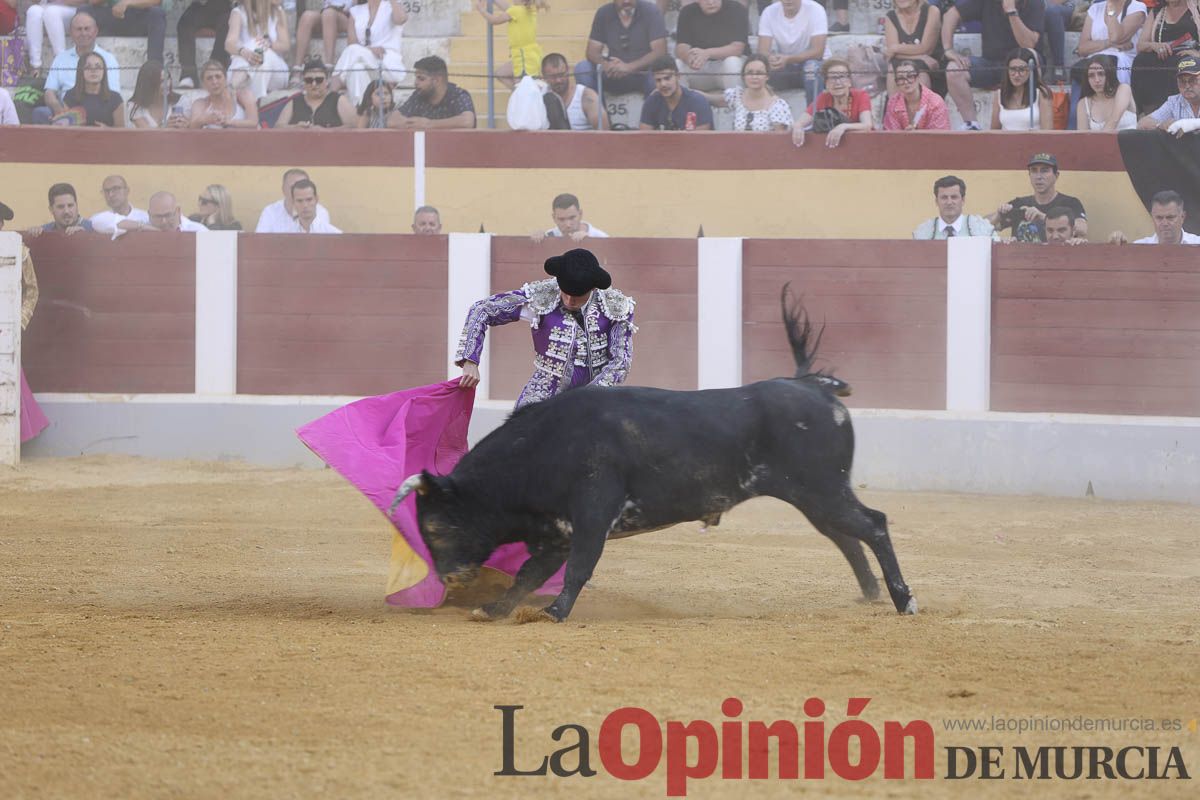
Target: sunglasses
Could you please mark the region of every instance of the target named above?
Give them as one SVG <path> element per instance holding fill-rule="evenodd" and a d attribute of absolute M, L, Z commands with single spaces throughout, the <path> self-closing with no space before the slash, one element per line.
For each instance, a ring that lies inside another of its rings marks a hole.
<path fill-rule="evenodd" d="M 745 130 L 749 131 L 753 129 L 753 125 L 755 114 L 756 113 L 752 111 L 747 112 L 745 126 Z"/>
<path fill-rule="evenodd" d="M 199 204 L 204 205 L 213 204 L 217 204 L 217 201 L 213 198 L 204 196 L 200 196 L 198 199 Z"/>
<path fill-rule="evenodd" d="M 371 46 L 371 28 L 367 27 L 365 31 L 364 42 L 363 41 L 364 46 L 369 47 Z"/>
<path fill-rule="evenodd" d="M 307 85 L 313 85 L 318 86 L 323 84 L 326 80 L 325 76 L 307 76 L 303 78 L 303 82 Z"/>

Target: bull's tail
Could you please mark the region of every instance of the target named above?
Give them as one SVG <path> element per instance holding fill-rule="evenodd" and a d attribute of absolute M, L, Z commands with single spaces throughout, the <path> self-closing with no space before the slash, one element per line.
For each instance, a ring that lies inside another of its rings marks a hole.
<path fill-rule="evenodd" d="M 824 325 L 815 331 L 808 315 L 803 306 L 802 298 L 794 299 L 788 282 L 781 290 L 781 307 L 782 317 L 796 366 L 795 379 L 807 379 L 820 385 L 838 396 L 848 396 L 852 393 L 849 384 L 835 377 L 827 371 L 814 369 L 817 351 L 824 331 Z"/>

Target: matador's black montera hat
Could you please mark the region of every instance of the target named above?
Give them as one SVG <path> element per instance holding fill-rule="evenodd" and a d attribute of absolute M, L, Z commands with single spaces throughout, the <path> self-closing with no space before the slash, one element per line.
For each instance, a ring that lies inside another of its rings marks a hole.
<path fill-rule="evenodd" d="M 555 256 L 546 260 L 544 267 L 546 273 L 556 278 L 560 289 L 569 295 L 576 296 L 586 295 L 594 289 L 608 289 L 612 283 L 611 276 L 602 268 L 594 255 L 586 249 L 573 249 L 559 256 Z"/>

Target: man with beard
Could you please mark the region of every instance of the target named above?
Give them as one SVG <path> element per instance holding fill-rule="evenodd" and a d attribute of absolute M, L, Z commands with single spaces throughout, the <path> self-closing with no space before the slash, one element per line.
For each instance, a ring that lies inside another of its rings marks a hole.
<path fill-rule="evenodd" d="M 26 231 L 26 235 L 35 238 L 46 232 L 58 232 L 68 236 L 81 231 L 93 231 L 93 226 L 90 220 L 81 218 L 78 208 L 76 191 L 72 185 L 65 183 L 58 183 L 51 186 L 48 192 L 49 208 L 53 217 L 52 221 L 41 226 L 36 226 Z"/>
<path fill-rule="evenodd" d="M 1045 230 L 1046 212 L 1057 205 L 1069 208 L 1075 213 L 1074 237 L 1086 239 L 1088 230 L 1086 212 L 1079 198 L 1059 193 L 1056 188 L 1059 172 L 1056 156 L 1046 153 L 1037 153 L 1028 161 L 1027 168 L 1030 183 L 1034 191 L 1033 195 L 1018 197 L 1000 206 L 988 219 L 997 230 L 1009 228 L 1014 239 L 1020 242 L 1044 243 L 1046 239 Z"/>
<path fill-rule="evenodd" d="M 389 115 L 386 127 L 412 130 L 435 129 L 476 128 L 475 110 L 469 92 L 448 81 L 447 65 L 441 57 L 431 55 L 418 60 L 414 65 L 414 92 L 400 108 Z"/>
<path fill-rule="evenodd" d="M 575 81 L 572 89 L 572 75 L 569 62 L 561 53 L 549 53 L 541 63 L 542 76 L 550 89 L 543 95 L 551 130 L 607 130 L 609 126 L 607 115 L 596 91 Z"/>
<path fill-rule="evenodd" d="M 640 130 L 666 130 L 677 131 L 710 130 L 714 127 L 711 107 L 706 97 L 699 92 L 681 86 L 675 58 L 664 56 L 651 65 L 656 90 L 647 97 L 642 109 L 640 123 Z"/>

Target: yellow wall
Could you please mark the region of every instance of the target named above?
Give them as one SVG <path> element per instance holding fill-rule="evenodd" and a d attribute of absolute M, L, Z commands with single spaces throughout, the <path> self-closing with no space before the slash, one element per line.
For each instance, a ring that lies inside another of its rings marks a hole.
<path fill-rule="evenodd" d="M 935 214 L 930 187 L 942 171 L 808 170 L 708 171 L 656 170 L 540 170 L 439 168 L 426 170 L 426 201 L 441 209 L 445 231 L 475 232 L 483 224 L 488 232 L 518 236 L 551 226 L 550 202 L 557 193 L 570 192 L 580 196 L 586 218 L 611 235 L 692 237 L 702 224 L 706 235 L 802 238 L 907 238 L 918 222 Z M 207 183 L 222 183 L 232 191 L 237 219 L 252 229 L 262 208 L 280 197 L 281 167 L 40 164 L 17 163 L 5 166 L 0 198 L 17 212 L 12 227 L 27 227 L 50 220 L 44 193 L 53 182 L 66 181 L 77 187 L 83 212 L 89 215 L 104 208 L 99 186 L 106 175 L 119 171 L 131 183 L 133 204 L 144 208 L 151 192 L 164 188 L 177 194 L 185 214 L 196 211 L 196 197 Z M 336 225 L 348 232 L 408 232 L 413 210 L 413 169 L 390 167 L 320 167 L 309 170 Z M 1103 241 L 1114 228 L 1139 237 L 1153 232 L 1146 215 L 1124 172 L 1066 172 L 1059 180 L 1059 190 L 1079 197 L 1088 209 L 1091 241 Z M 959 171 L 968 186 L 968 212 L 985 215 L 1010 198 L 1031 192 L 1024 171 Z"/>

